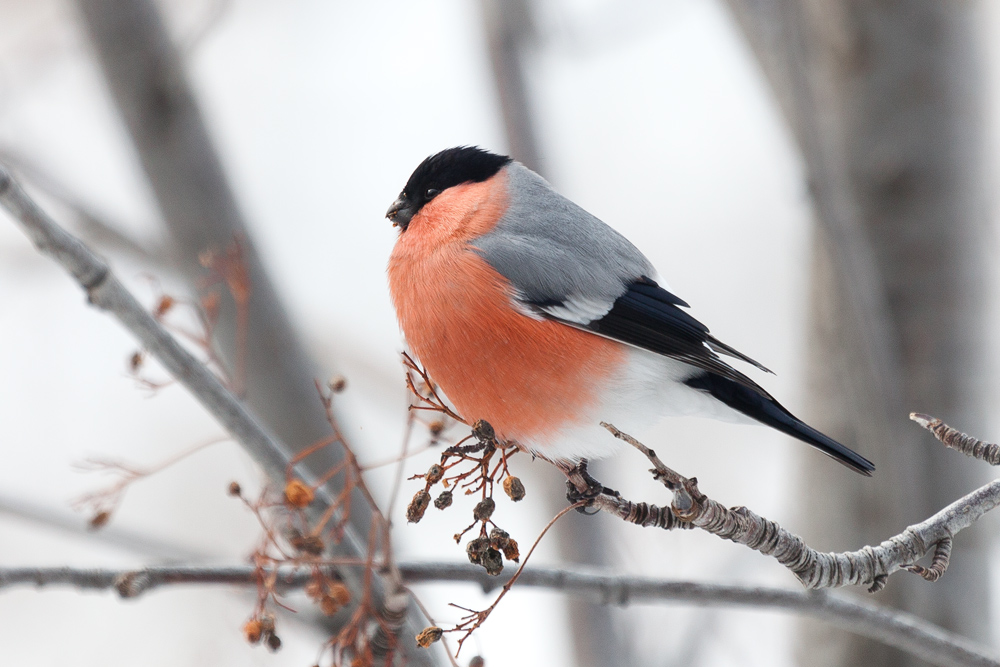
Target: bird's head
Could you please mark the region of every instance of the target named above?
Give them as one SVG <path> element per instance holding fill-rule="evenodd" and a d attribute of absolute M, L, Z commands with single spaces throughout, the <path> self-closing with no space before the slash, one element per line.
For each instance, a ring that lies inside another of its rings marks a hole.
<path fill-rule="evenodd" d="M 501 169 L 513 160 L 509 157 L 492 153 L 477 147 L 461 146 L 444 150 L 423 160 L 411 175 L 399 196 L 388 209 L 386 216 L 396 226 L 405 231 L 413 217 L 429 202 L 449 188 L 471 182 L 483 182 L 497 174 Z"/>

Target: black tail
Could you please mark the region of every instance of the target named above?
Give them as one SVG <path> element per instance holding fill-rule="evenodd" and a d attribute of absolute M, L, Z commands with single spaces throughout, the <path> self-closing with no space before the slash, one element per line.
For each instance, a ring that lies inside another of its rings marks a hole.
<path fill-rule="evenodd" d="M 726 405 L 766 425 L 809 444 L 843 464 L 864 475 L 869 476 L 876 469 L 872 463 L 855 452 L 802 422 L 768 395 L 756 392 L 748 387 L 716 374 L 708 372 L 702 372 L 684 381 L 688 386 L 708 393 Z"/>

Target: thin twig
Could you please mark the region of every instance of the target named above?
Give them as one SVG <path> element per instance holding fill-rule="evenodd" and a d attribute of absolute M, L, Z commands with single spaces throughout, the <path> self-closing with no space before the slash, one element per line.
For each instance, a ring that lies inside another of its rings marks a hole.
<path fill-rule="evenodd" d="M 909 418 L 924 428 L 932 432 L 936 438 L 946 446 L 973 458 L 984 461 L 995 466 L 1000 465 L 1000 444 L 987 443 L 957 430 L 937 418 L 921 413 L 911 413 Z"/>
<path fill-rule="evenodd" d="M 0 205 L 7 209 L 40 251 L 56 260 L 83 288 L 91 304 L 110 313 L 139 340 L 140 344 L 182 383 L 264 469 L 272 479 L 284 479 L 287 464 L 292 458 L 290 451 L 256 420 L 249 410 L 212 372 L 177 341 L 139 302 L 112 272 L 107 264 L 77 238 L 60 227 L 28 196 L 4 166 L 0 163 Z M 395 624 L 406 621 L 406 593 L 397 579 L 380 577 L 376 582 L 378 597 Z M 349 556 L 357 557 L 367 553 L 365 541 L 351 525 L 345 525 L 341 542 Z M 322 487 L 317 490 L 317 501 L 309 510 L 319 513 L 335 501 L 329 489 Z M 303 469 L 299 475 L 308 485 L 314 477 Z M 367 500 L 372 499 L 362 484 Z M 338 432 L 334 433 L 341 442 L 345 442 Z M 356 598 L 361 598 L 360 590 L 355 590 Z M 337 430 L 331 415 L 330 424 Z M 360 586 L 356 580 L 351 585 Z M 422 664 L 422 657 L 415 662 Z"/>

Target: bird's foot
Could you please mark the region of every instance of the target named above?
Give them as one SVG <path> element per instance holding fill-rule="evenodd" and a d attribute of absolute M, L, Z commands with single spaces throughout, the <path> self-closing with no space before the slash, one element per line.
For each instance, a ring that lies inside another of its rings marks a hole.
<path fill-rule="evenodd" d="M 581 491 L 571 480 L 567 480 L 567 491 L 566 498 L 572 505 L 582 501 L 587 501 L 586 505 L 577 508 L 578 512 L 590 515 L 595 514 L 598 510 L 590 512 L 585 511 L 592 506 L 594 499 L 603 494 L 620 497 L 618 492 L 605 486 L 588 473 L 588 460 L 582 458 L 580 462 L 566 471 L 567 476 L 579 475 L 587 485 L 585 489 Z"/>

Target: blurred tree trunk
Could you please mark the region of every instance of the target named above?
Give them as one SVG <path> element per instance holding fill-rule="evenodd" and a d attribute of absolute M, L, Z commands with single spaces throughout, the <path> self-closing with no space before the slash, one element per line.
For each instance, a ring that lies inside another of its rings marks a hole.
<path fill-rule="evenodd" d="M 526 61 L 535 42 L 531 0 L 480 0 L 484 32 L 510 155 L 533 170 L 545 176 L 533 115 L 526 73 Z M 602 667 L 629 663 L 627 646 L 620 633 L 615 631 L 611 608 L 579 600 L 569 600 L 568 605 L 575 663 L 578 667 Z M 594 566 L 610 566 L 607 547 L 609 536 L 607 517 L 572 515 L 559 522 L 553 530 L 560 554 L 565 561 Z M 562 485 L 552 485 L 552 475 L 533 470 L 528 474 L 538 482 L 530 486 L 541 490 L 542 510 L 555 515 L 566 503 Z M 599 464 L 590 469 L 601 480 L 601 468 Z"/>
<path fill-rule="evenodd" d="M 876 542 L 929 515 L 971 488 L 985 475 L 974 463 L 943 448 L 906 421 L 908 411 L 929 412 L 971 433 L 984 434 L 990 352 L 985 328 L 992 295 L 988 227 L 991 202 L 985 187 L 984 59 L 976 26 L 979 8 L 975 2 L 800 0 L 727 0 L 773 86 L 801 149 L 819 224 L 814 242 L 809 370 L 812 405 L 808 415 L 814 425 L 870 457 L 878 467 L 873 480 L 853 476 L 817 456 L 807 459 L 802 482 L 810 525 L 801 532 L 814 547 L 842 550 Z M 987 547 L 984 531 L 972 531 L 958 538 L 948 574 L 935 584 L 898 574 L 878 598 L 978 640 L 988 640 Z M 812 624 L 804 624 L 799 658 L 811 665 L 910 665 L 916 661 L 895 650 Z"/>
<path fill-rule="evenodd" d="M 205 250 L 224 252 L 235 242 L 239 243 L 251 290 L 246 321 L 240 323 L 234 300 L 225 294 L 212 341 L 224 362 L 238 374 L 242 355 L 245 374 L 243 399 L 264 424 L 292 451 L 303 450 L 331 433 L 314 382 L 319 370 L 304 348 L 261 261 L 187 77 L 182 58 L 165 27 L 153 0 L 77 0 L 77 5 L 113 99 L 129 133 L 175 247 L 175 260 L 196 290 L 206 271 L 198 259 Z M 409 615 L 410 627 L 403 630 L 399 653 L 411 664 L 435 664 L 436 653 L 418 649 L 408 640 L 425 622 L 412 603 L 406 611 L 408 596 L 377 578 L 374 585 L 376 597 L 388 605 L 382 610 L 394 625 Z M 364 558 L 367 553 L 367 537 L 373 518 L 369 507 L 359 490 L 352 495 L 349 528 L 342 543 L 329 546 L 332 553 Z M 318 478 L 344 458 L 339 448 L 327 448 L 308 457 L 300 466 Z M 360 600 L 360 578 L 347 569 L 343 575 Z M 349 617 L 346 612 L 329 621 L 334 628 Z M 283 485 L 284 471 L 271 471 L 274 481 Z M 339 485 L 339 476 L 327 483 L 330 488 Z M 245 336 L 245 349 L 241 351 L 241 336 Z"/>

